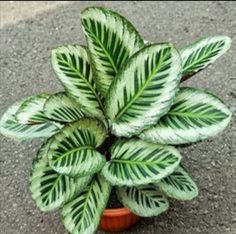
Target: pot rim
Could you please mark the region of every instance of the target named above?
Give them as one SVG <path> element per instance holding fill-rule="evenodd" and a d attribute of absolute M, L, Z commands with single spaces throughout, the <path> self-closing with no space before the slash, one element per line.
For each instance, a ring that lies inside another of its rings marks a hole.
<path fill-rule="evenodd" d="M 106 216 L 120 216 L 127 215 L 133 212 L 129 211 L 131 210 L 125 207 L 121 207 L 123 208 L 115 208 L 109 209 L 105 209 L 103 215 Z"/>

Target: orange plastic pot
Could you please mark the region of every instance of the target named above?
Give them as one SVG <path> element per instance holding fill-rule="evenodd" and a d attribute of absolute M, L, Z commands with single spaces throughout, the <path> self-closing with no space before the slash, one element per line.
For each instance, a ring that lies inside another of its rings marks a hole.
<path fill-rule="evenodd" d="M 140 217 L 134 214 L 127 208 L 117 208 L 115 209 L 105 209 L 105 210 L 101 219 L 100 225 L 100 229 L 101 229 L 107 232 L 118 232 L 126 230 L 133 226 L 140 218 Z"/>

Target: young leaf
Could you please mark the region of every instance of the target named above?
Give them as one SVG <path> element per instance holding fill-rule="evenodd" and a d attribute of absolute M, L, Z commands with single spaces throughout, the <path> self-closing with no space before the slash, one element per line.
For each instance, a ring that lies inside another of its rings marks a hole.
<path fill-rule="evenodd" d="M 186 88 L 181 88 L 168 114 L 161 118 L 161 120 L 154 126 L 149 129 L 144 131 L 140 136 L 143 140 L 146 140 L 152 142 L 157 142 L 163 144 L 183 144 L 195 142 L 205 139 L 209 137 L 214 136 L 225 129 L 229 123 L 231 118 L 231 113 L 221 100 L 209 93 L 199 89 L 184 87 Z"/>
<path fill-rule="evenodd" d="M 191 200 L 198 195 L 198 189 L 196 184 L 195 183 L 188 174 L 186 170 L 181 166 L 179 165 L 172 174 L 164 178 L 159 182 L 156 185 L 160 190 L 168 196 L 179 200 Z"/>
<path fill-rule="evenodd" d="M 181 57 L 183 61 L 183 72 L 182 70 L 183 76 L 184 76 L 193 74 L 203 69 L 207 66 L 211 64 L 218 58 L 222 55 L 229 49 L 231 44 L 231 40 L 229 37 L 225 36 L 214 36 L 212 37 L 208 37 L 200 40 L 188 46 L 181 49 L 180 51 Z"/>
<path fill-rule="evenodd" d="M 63 92 L 59 92 L 50 96 L 47 100 L 44 105 L 44 113 L 48 119 L 59 122 L 72 122 L 79 119 L 86 116 L 82 109 L 80 104 L 76 103 L 73 99 L 69 98 L 67 94 Z"/>
<path fill-rule="evenodd" d="M 94 117 L 103 118 L 103 108 L 101 99 L 100 95 L 97 90 L 94 80 L 93 73 L 87 51 L 84 47 L 80 46 L 75 46 L 69 45 L 56 48 L 52 52 L 52 65 L 57 77 L 64 87 L 67 93 L 85 109 L 90 115 Z"/>
<path fill-rule="evenodd" d="M 134 53 L 143 47 L 144 44 L 142 39 L 132 24 L 123 17 L 116 13 L 101 7 L 89 7 L 82 12 L 81 16 L 82 20 L 82 24 L 84 32 L 87 38 L 89 48 L 96 73 L 96 81 L 99 91 L 105 96 L 110 85 L 122 65 L 126 63 L 128 58 Z"/>
<path fill-rule="evenodd" d="M 117 187 L 117 194 L 119 199 L 122 203 L 124 206 L 128 207 L 131 211 L 140 216 L 145 217 L 156 216 L 166 211 L 169 207 L 169 203 L 167 199 L 154 185 L 148 184 L 136 187 Z"/>
<path fill-rule="evenodd" d="M 93 234 L 96 230 L 99 224 L 101 216 L 105 208 L 110 195 L 111 190 L 112 186 L 99 175 L 96 175 L 87 187 L 82 193 L 67 204 L 62 208 L 61 213 L 62 220 L 66 228 L 70 233 L 75 234 L 79 234 L 84 233 L 89 234 Z"/>
<path fill-rule="evenodd" d="M 27 98 L 26 98 L 17 111 L 15 115 L 18 122 L 22 124 L 36 124 L 43 123 L 47 121 L 47 119 L 43 111 L 44 104 L 46 101 L 50 96 L 49 94 L 38 94 L 40 95 L 31 96 Z"/>
<path fill-rule="evenodd" d="M 59 207 L 66 202 L 72 199 L 74 196 L 79 194 L 87 185 L 91 179 L 90 176 L 78 178 L 73 178 L 59 174 L 51 169 L 49 165 L 47 157 L 47 153 L 49 145 L 49 142 L 46 142 L 41 148 L 38 153 L 35 159 L 34 159 L 31 173 L 30 178 L 30 190 L 32 194 L 32 197 L 35 201 L 37 206 L 43 211 L 47 211 L 52 210 Z"/>
<path fill-rule="evenodd" d="M 113 185 L 124 186 L 136 186 L 159 181 L 159 180 L 172 173 L 179 163 L 181 159 L 181 155 L 179 154 L 177 150 L 172 147 L 168 146 L 164 146 L 157 144 L 148 143 L 141 140 L 135 139 L 131 139 L 129 140 L 125 139 L 123 140 L 119 140 L 112 146 L 111 151 L 111 161 L 107 162 L 102 171 L 103 176 Z"/>
<path fill-rule="evenodd" d="M 33 125 L 25 125 L 21 124 L 15 119 L 15 115 L 18 110 L 24 101 L 25 100 L 17 102 L 16 103 L 9 107 L 0 120 L 0 133 L 1 133 L 6 136 L 10 137 L 17 140 L 31 140 L 37 138 L 48 138 L 60 130 L 56 126 L 49 122 Z"/>
<path fill-rule="evenodd" d="M 49 148 L 48 155 L 50 166 L 57 172 L 71 176 L 85 176 L 93 174 L 100 170 L 106 162 L 105 157 L 98 152 L 95 148 L 99 146 L 104 140 L 106 136 L 106 132 L 104 126 L 99 121 L 90 119 L 81 119 L 76 122 L 69 124 L 62 129 L 58 134 L 54 135 L 51 139 L 51 144 Z"/>
<path fill-rule="evenodd" d="M 143 129 L 156 123 L 161 116 L 167 113 L 177 92 L 180 78 L 181 62 L 179 55 L 175 48 L 169 44 L 153 44 L 142 49 L 132 57 L 118 74 L 111 86 L 106 99 L 106 112 L 112 123 L 112 130 L 115 135 L 129 137 L 140 132 Z"/>

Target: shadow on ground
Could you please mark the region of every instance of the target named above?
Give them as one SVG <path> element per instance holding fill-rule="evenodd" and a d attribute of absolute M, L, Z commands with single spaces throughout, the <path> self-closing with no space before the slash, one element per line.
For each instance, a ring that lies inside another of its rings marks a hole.
<path fill-rule="evenodd" d="M 235 115 L 230 126 L 222 135 L 199 144 L 180 149 L 184 159 L 183 162 L 191 172 L 199 186 L 200 194 L 198 198 L 191 202 L 172 202 L 169 212 L 155 218 L 144 219 L 133 228 L 125 233 L 170 234 L 195 234 L 199 233 L 206 234 L 231 234 L 236 233 L 236 188 L 235 184 L 236 172 L 236 141 Z M 235 2 L 222 3 L 218 2 L 110 2 L 104 3 L 100 2 L 91 5 L 105 5 L 121 13 L 130 19 L 138 29 L 145 39 L 152 41 L 169 41 L 181 46 L 205 35 L 224 34 L 229 35 L 233 40 L 233 45 L 231 51 L 214 65 L 191 80 L 184 84 L 208 89 L 223 99 L 235 113 L 236 107 L 236 77 L 235 73 L 236 55 L 236 6 Z M 45 13 L 0 30 L 0 51 L 1 82 L 0 89 L 0 114 L 2 115 L 8 105 L 26 96 L 46 91 L 55 91 L 61 89 L 53 75 L 50 65 L 50 52 L 52 48 L 65 44 L 81 44 L 85 43 L 79 19 L 79 12 L 92 3 L 79 2 L 68 4 L 50 12 Z M 28 175 L 32 160 L 40 143 L 26 143 L 20 144 L 1 136 L 0 145 L 1 186 L 0 197 L 1 207 L 0 212 L 0 234 L 7 234 L 19 233 L 26 234 L 62 234 L 66 232 L 59 220 L 57 212 L 44 214 L 37 209 L 31 199 L 28 189 Z"/>

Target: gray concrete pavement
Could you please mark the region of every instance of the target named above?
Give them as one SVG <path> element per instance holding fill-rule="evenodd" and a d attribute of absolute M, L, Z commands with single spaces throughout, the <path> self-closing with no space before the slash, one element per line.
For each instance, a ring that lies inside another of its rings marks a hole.
<path fill-rule="evenodd" d="M 69 3 L 69 1 L 40 1 L 42 2 L 34 1 L 1 1 L 0 4 L 0 28 L 4 27 L 4 26 L 12 24 L 16 24 L 17 22 L 31 18 L 38 14 L 43 12 L 47 12 L 54 9 L 58 6 L 63 5 Z"/>
<path fill-rule="evenodd" d="M 65 44 L 84 44 L 85 40 L 81 27 L 79 17 L 80 11 L 89 5 L 103 5 L 119 12 L 128 18 L 137 28 L 146 40 L 161 42 L 169 41 L 177 45 L 182 46 L 200 37 L 208 35 L 223 34 L 230 36 L 233 42 L 230 52 L 219 60 L 212 66 L 184 84 L 207 89 L 223 99 L 234 113 L 231 124 L 227 130 L 219 136 L 204 142 L 188 147 L 179 149 L 184 157 L 183 162 L 191 172 L 199 187 L 200 193 L 199 197 L 191 202 L 173 202 L 168 212 L 158 217 L 143 220 L 130 230 L 123 233 L 168 234 L 231 234 L 236 233 L 236 128 L 235 114 L 236 110 L 236 6 L 236 2 L 81 2 L 71 2 L 64 5 L 55 7 L 30 18 L 24 17 L 18 22 L 14 21 L 3 25 L 0 29 L 0 114 L 1 116 L 8 106 L 15 101 L 26 96 L 46 91 L 56 91 L 61 89 L 53 74 L 50 64 L 50 52 L 52 48 Z M 0 234 L 62 234 L 67 233 L 59 219 L 58 212 L 48 213 L 43 213 L 38 210 L 31 199 L 28 187 L 28 175 L 32 160 L 39 146 L 40 142 L 26 143 L 17 143 L 5 137 L 0 136 Z M 3 14 L 4 8 L 0 6 L 0 13 Z"/>

